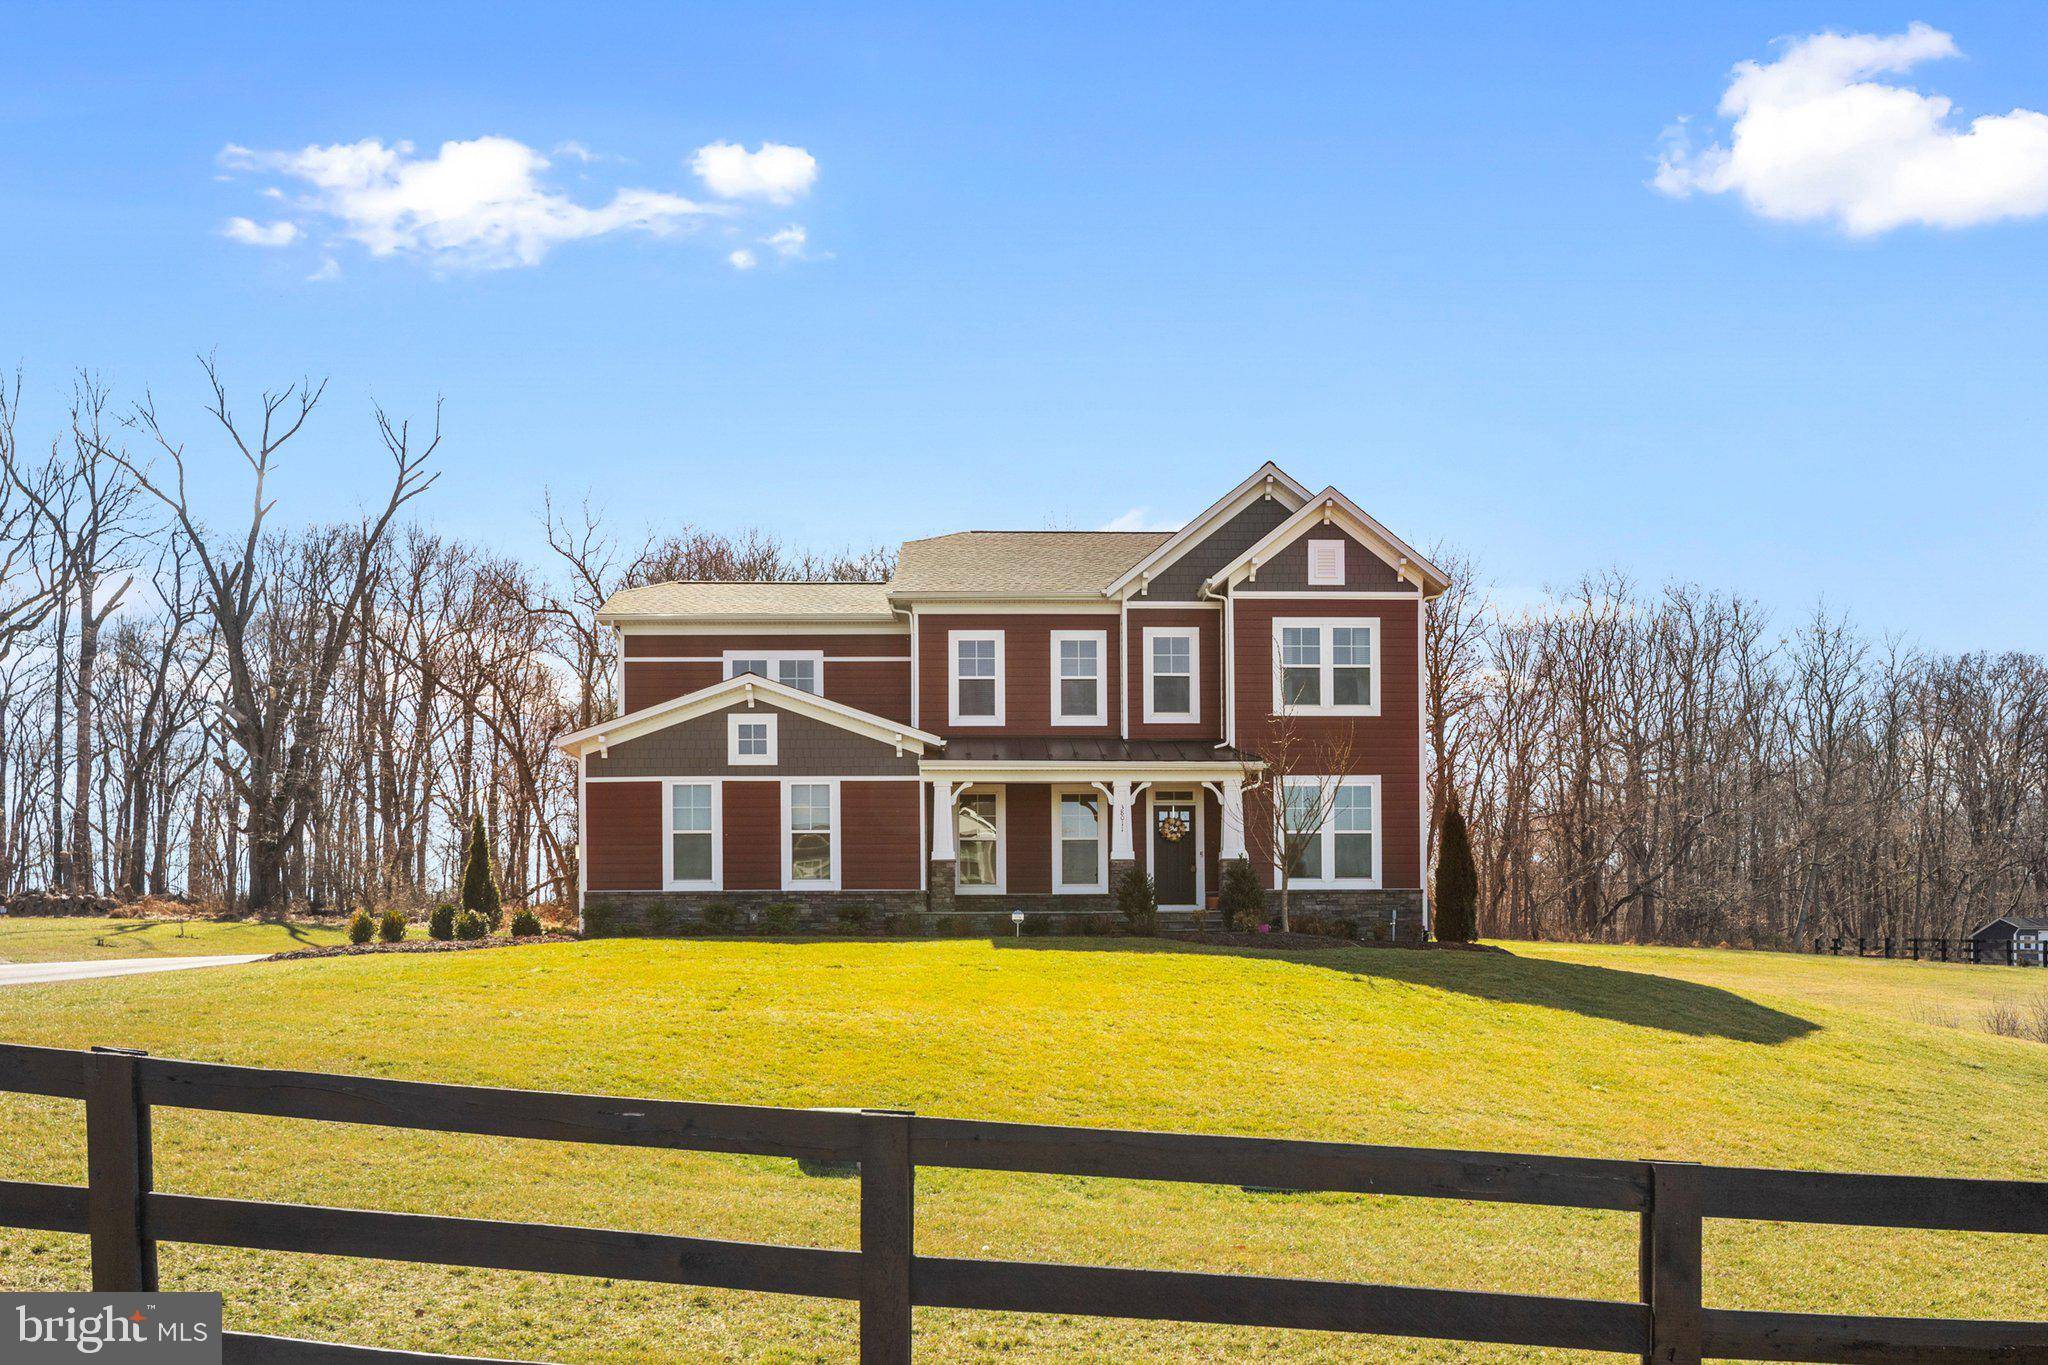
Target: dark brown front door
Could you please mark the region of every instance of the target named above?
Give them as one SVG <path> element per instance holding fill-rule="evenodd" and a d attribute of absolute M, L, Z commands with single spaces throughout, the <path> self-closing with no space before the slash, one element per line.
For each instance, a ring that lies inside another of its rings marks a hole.
<path fill-rule="evenodd" d="M 1151 862 L 1157 903 L 1162 906 L 1193 906 L 1197 904 L 1196 870 L 1197 848 L 1196 809 L 1192 800 L 1161 798 L 1153 803 Z"/>

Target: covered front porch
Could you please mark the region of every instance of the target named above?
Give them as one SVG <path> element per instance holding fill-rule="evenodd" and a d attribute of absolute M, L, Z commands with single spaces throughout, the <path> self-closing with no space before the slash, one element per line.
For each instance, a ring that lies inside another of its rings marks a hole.
<path fill-rule="evenodd" d="M 931 822 L 928 888 L 933 911 L 987 909 L 1048 913 L 1097 912 L 1110 908 L 1117 880 L 1128 867 L 1142 868 L 1153 880 L 1159 908 L 1166 913 L 1194 914 L 1212 904 L 1224 860 L 1245 856 L 1243 795 L 1248 780 L 1256 780 L 1257 764 L 1236 751 L 1204 742 L 997 739 L 954 741 L 945 755 L 921 762 L 920 775 L 928 784 Z"/>

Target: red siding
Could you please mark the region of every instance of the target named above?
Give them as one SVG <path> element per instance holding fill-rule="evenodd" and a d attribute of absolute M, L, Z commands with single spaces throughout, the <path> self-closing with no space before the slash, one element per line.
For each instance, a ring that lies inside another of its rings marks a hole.
<path fill-rule="evenodd" d="M 624 638 L 626 657 L 720 657 L 728 649 L 753 649 L 771 651 L 819 651 L 831 656 L 909 656 L 909 634 L 905 632 L 849 634 L 832 633 L 742 634 L 627 634 Z"/>
<path fill-rule="evenodd" d="M 1376 618 L 1380 632 L 1380 716 L 1305 717 L 1298 721 L 1306 735 L 1317 736 L 1348 726 L 1354 735 L 1350 771 L 1380 776 L 1383 813 L 1382 885 L 1393 890 L 1420 887 L 1421 787 L 1418 670 L 1418 605 L 1413 601 L 1304 598 L 1237 600 L 1234 606 L 1238 745 L 1257 753 L 1270 725 L 1274 653 L 1272 620 L 1284 616 Z M 1247 820 L 1252 819 L 1251 798 L 1247 797 Z"/>
<path fill-rule="evenodd" d="M 1210 610 L 1163 610 L 1141 609 L 1129 611 L 1128 658 L 1130 735 L 1134 738 L 1220 740 L 1222 736 L 1223 689 L 1222 674 L 1221 612 Z M 1199 724 L 1147 724 L 1145 720 L 1144 628 L 1149 627 L 1195 627 L 1199 629 L 1197 672 L 1199 699 Z"/>
<path fill-rule="evenodd" d="M 864 782 L 848 780 L 841 783 L 841 816 L 844 844 L 841 856 L 841 887 L 846 890 L 915 890 L 919 885 L 922 854 L 919 783 L 909 782 Z"/>
<path fill-rule="evenodd" d="M 1006 788 L 1005 805 L 1007 856 L 1005 888 L 1009 894 L 1049 894 L 1051 890 L 1051 819 L 1050 788 L 1045 785 L 1012 785 Z"/>
<path fill-rule="evenodd" d="M 646 891 L 661 889 L 663 820 L 661 781 L 639 782 L 592 782 L 585 784 L 587 852 L 587 885 L 590 890 Z"/>
<path fill-rule="evenodd" d="M 712 685 L 723 677 L 723 655 L 726 650 L 817 651 L 824 655 L 823 690 L 827 699 L 908 724 L 910 719 L 909 636 L 902 634 L 718 635 L 626 635 L 625 640 L 625 710 L 630 713 Z"/>
<path fill-rule="evenodd" d="M 723 665 L 716 663 L 632 662 L 625 667 L 624 709 L 628 714 L 701 689 L 720 680 Z"/>
<path fill-rule="evenodd" d="M 939 734 L 1104 736 L 1118 734 L 1117 698 L 1123 672 L 1118 655 L 1118 617 L 1110 614 L 1065 613 L 1031 614 L 939 615 L 919 613 L 919 670 L 920 728 Z M 956 629 L 1004 632 L 1004 724 L 1000 726 L 949 726 L 949 634 Z M 1100 726 L 1053 726 L 1050 716 L 1051 632 L 1057 630 L 1098 631 L 1105 635 L 1105 724 Z"/>
<path fill-rule="evenodd" d="M 773 781 L 724 781 L 722 793 L 723 845 L 723 883 L 728 890 L 766 890 L 779 888 L 782 880 L 780 783 Z"/>

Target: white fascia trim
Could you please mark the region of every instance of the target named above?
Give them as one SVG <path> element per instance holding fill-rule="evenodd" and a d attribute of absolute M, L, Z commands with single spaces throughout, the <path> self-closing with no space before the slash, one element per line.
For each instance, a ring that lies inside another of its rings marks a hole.
<path fill-rule="evenodd" d="M 779 715 L 772 713 L 751 713 L 745 710 L 736 710 L 729 713 L 727 729 L 728 745 L 727 763 L 732 766 L 776 766 L 779 756 Z M 766 729 L 766 751 L 764 755 L 744 755 L 739 752 L 740 730 L 743 725 L 764 725 Z"/>
<path fill-rule="evenodd" d="M 1305 589 L 1271 591 L 1253 590 L 1239 587 L 1231 590 L 1230 597 L 1249 599 L 1286 599 L 1309 604 L 1328 601 L 1374 600 L 1413 601 L 1419 597 L 1417 590 L 1343 590 Z"/>
<path fill-rule="evenodd" d="M 722 808 L 722 781 L 716 778 L 670 778 L 661 780 L 662 822 L 663 831 L 662 870 L 663 889 L 670 891 L 716 891 L 722 889 L 722 853 L 723 841 Z M 710 788 L 711 827 L 710 832 L 712 877 L 707 881 L 684 881 L 676 879 L 673 866 L 676 830 L 674 826 L 674 790 L 678 787 L 699 787 Z"/>
<path fill-rule="evenodd" d="M 737 704 L 761 701 L 815 718 L 881 742 L 922 752 L 929 748 L 943 747 L 945 741 L 939 736 L 816 695 L 790 688 L 772 679 L 746 675 L 721 681 L 689 694 L 557 738 L 554 746 L 572 755 L 622 742 Z"/>
<path fill-rule="evenodd" d="M 1049 633 L 1050 676 L 1048 721 L 1051 725 L 1101 727 L 1107 724 L 1107 690 L 1109 663 L 1108 632 L 1100 630 L 1053 630 Z M 1066 641 L 1093 642 L 1096 646 L 1096 706 L 1093 712 L 1085 715 L 1068 715 L 1060 708 L 1063 676 L 1061 669 L 1061 644 Z"/>
<path fill-rule="evenodd" d="M 841 871 L 845 834 L 841 810 L 841 778 L 792 778 L 781 780 L 780 785 L 781 889 L 793 891 L 836 891 L 841 889 Z M 793 831 L 791 827 L 791 789 L 793 785 L 824 786 L 829 789 L 829 839 L 830 879 L 797 881 L 793 879 Z"/>
<path fill-rule="evenodd" d="M 1269 494 L 1296 510 L 1310 498 L 1309 490 L 1268 460 L 1243 481 L 1108 586 L 1103 595 L 1113 597 L 1123 594 L 1134 584 L 1142 585 L 1212 531 L 1216 526 L 1252 503 Z"/>
<path fill-rule="evenodd" d="M 1142 627 L 1141 649 L 1142 653 L 1143 718 L 1146 724 L 1198 724 L 1201 716 L 1200 677 L 1201 672 L 1200 641 L 1200 627 Z M 1189 642 L 1189 709 L 1185 712 L 1166 713 L 1155 711 L 1153 686 L 1155 675 L 1153 641 L 1164 638 L 1186 638 Z"/>
<path fill-rule="evenodd" d="M 600 614 L 595 619 L 629 635 L 822 634 L 826 633 L 905 634 L 904 623 L 892 613 L 888 615 L 839 615 L 823 618 L 794 618 L 787 616 L 692 616 L 658 617 Z"/>
<path fill-rule="evenodd" d="M 1126 778 L 1194 783 L 1240 779 L 1264 769 L 1263 762 L 1206 762 L 1156 761 L 1083 763 L 974 761 L 938 762 L 927 760 L 920 763 L 920 775 L 928 780 L 941 779 L 979 783 L 1026 782 L 1056 782 L 1075 786 Z"/>
<path fill-rule="evenodd" d="M 1292 775 L 1282 778 L 1281 786 L 1335 782 L 1337 786 L 1364 786 L 1372 790 L 1372 875 L 1368 878 L 1339 878 L 1329 876 L 1313 879 L 1289 878 L 1289 890 L 1377 890 L 1383 888 L 1384 834 L 1386 820 L 1381 778 L 1377 775 Z M 1335 872 L 1334 796 L 1332 806 L 1317 834 L 1323 868 Z M 1274 840 L 1274 890 L 1279 888 L 1279 861 L 1285 854 L 1284 828 Z M 1276 824 L 1284 820 L 1285 792 L 1273 805 Z"/>
<path fill-rule="evenodd" d="M 1015 593 L 982 595 L 970 594 L 918 594 L 903 598 L 915 612 L 930 616 L 953 614 L 1047 614 L 1051 613 L 1112 614 L 1117 610 L 1114 604 L 1103 602 L 1103 594 L 1093 591 L 1079 593 L 1021 596 Z"/>
<path fill-rule="evenodd" d="M 1375 616 L 1338 617 L 1272 617 L 1272 714 L 1305 717 L 1328 716 L 1374 717 L 1382 714 L 1383 683 L 1382 668 L 1382 618 Z M 1334 628 L 1358 629 L 1362 627 L 1371 630 L 1371 654 L 1368 666 L 1371 688 L 1371 701 L 1365 705 L 1352 704 L 1286 705 L 1282 702 L 1284 662 L 1281 633 L 1288 628 L 1319 630 L 1321 643 L 1318 650 L 1319 696 L 1334 697 Z"/>
<path fill-rule="evenodd" d="M 1050 793 L 1051 819 L 1051 886 L 1053 895 L 1105 894 L 1109 885 L 1110 826 L 1114 816 L 1107 798 L 1092 786 L 1067 785 L 1053 787 Z M 1098 881 L 1087 884 L 1068 884 L 1063 879 L 1063 846 L 1061 822 L 1062 800 L 1068 796 L 1084 796 L 1094 803 L 1097 815 Z"/>
<path fill-rule="evenodd" d="M 948 630 L 947 635 L 947 680 L 949 724 L 954 727 L 1000 727 L 1006 723 L 1006 632 L 999 630 Z M 962 716 L 959 703 L 960 684 L 958 647 L 962 642 L 994 641 L 994 710 L 991 716 Z"/>
<path fill-rule="evenodd" d="M 1324 521 L 1339 526 L 1379 556 L 1405 578 L 1413 577 L 1430 597 L 1450 587 L 1447 576 L 1333 486 L 1315 495 L 1288 519 L 1209 578 L 1205 585 L 1213 589 L 1232 584 L 1240 577 L 1250 575 L 1274 553 Z"/>

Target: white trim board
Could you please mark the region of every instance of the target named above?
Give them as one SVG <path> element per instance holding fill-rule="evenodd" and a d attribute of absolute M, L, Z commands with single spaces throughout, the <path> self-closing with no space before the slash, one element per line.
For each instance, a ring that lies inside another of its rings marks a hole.
<path fill-rule="evenodd" d="M 1104 596 L 1124 595 L 1135 583 L 1141 593 L 1150 580 L 1237 513 L 1269 496 L 1295 511 L 1311 497 L 1307 489 L 1269 460 L 1105 588 Z"/>

